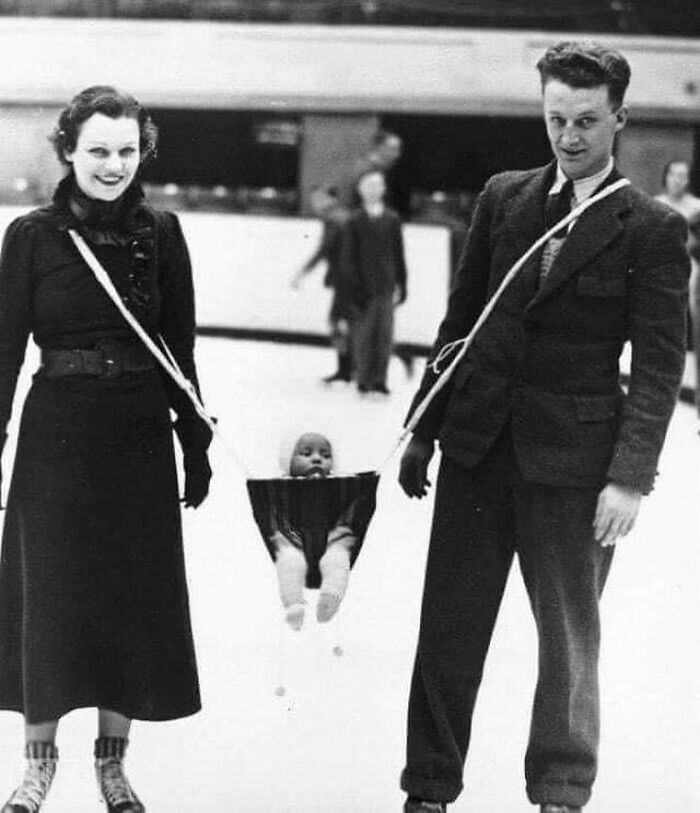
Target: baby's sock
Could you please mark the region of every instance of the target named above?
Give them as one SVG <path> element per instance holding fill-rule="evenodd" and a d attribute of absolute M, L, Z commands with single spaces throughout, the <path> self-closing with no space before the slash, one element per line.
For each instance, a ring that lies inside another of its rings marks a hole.
<path fill-rule="evenodd" d="M 286 611 L 286 619 L 289 625 L 296 631 L 302 628 L 305 612 L 304 589 L 307 567 L 303 553 L 293 546 L 289 545 L 278 550 L 275 562 L 277 569 L 281 602 Z"/>
<path fill-rule="evenodd" d="M 331 544 L 326 551 L 319 563 L 322 580 L 317 608 L 317 618 L 319 622 L 327 622 L 332 619 L 337 611 L 346 591 L 350 572 L 350 554 L 347 548 L 340 544 Z"/>

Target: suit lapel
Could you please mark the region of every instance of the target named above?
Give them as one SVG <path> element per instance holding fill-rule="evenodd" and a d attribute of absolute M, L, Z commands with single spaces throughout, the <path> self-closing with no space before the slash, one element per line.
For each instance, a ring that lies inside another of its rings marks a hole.
<path fill-rule="evenodd" d="M 555 164 L 551 163 L 535 172 L 517 193 L 510 197 L 504 204 L 507 234 L 517 250 L 519 257 L 527 250 L 535 239 L 541 235 L 544 229 L 544 206 L 545 196 L 553 181 L 555 169 Z"/>
<path fill-rule="evenodd" d="M 549 271 L 528 307 L 532 307 L 568 281 L 576 273 L 605 249 L 622 231 L 620 215 L 630 208 L 628 193 L 623 189 L 595 204 L 581 215 L 566 238 Z M 617 170 L 613 170 L 606 180 L 604 185 L 609 185 L 622 177 Z"/>
<path fill-rule="evenodd" d="M 551 186 L 557 165 L 553 162 L 533 173 L 523 186 L 504 203 L 505 221 L 504 238 L 510 242 L 513 250 L 508 252 L 508 266 L 500 269 L 499 279 L 493 279 L 493 287 L 499 284 L 513 263 L 529 249 L 532 244 L 544 231 L 544 203 L 547 192 Z M 540 252 L 536 252 L 521 269 L 514 283 L 523 290 L 519 295 L 528 300 L 532 297 L 537 284 L 539 273 Z"/>

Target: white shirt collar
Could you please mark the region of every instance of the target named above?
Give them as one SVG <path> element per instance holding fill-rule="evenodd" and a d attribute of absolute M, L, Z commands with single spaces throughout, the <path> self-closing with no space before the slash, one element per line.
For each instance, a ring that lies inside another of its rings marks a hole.
<path fill-rule="evenodd" d="M 614 166 L 614 158 L 611 156 L 605 168 L 601 171 L 589 177 L 574 180 L 574 193 L 575 201 L 578 205 L 589 198 L 595 190 L 604 180 L 612 170 Z M 548 194 L 557 194 L 561 189 L 567 179 L 567 177 L 561 168 L 557 163 L 557 170 L 555 180 Z"/>
<path fill-rule="evenodd" d="M 371 206 L 365 206 L 365 210 L 370 218 L 374 218 L 382 216 L 385 208 L 383 203 L 380 202 Z"/>

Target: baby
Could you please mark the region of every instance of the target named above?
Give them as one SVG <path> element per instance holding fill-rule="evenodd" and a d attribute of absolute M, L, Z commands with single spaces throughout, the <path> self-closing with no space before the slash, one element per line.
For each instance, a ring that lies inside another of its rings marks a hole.
<path fill-rule="evenodd" d="M 329 531 L 326 550 L 319 562 L 321 582 L 317 611 L 317 621 L 327 622 L 335 615 L 346 591 L 350 569 L 350 552 L 357 540 L 351 528 L 340 521 Z M 286 620 L 293 629 L 298 630 L 302 627 L 305 614 L 304 590 L 307 572 L 307 565 L 300 540 L 293 530 L 288 532 L 291 539 L 279 530 L 272 534 L 281 600 L 286 613 Z M 301 435 L 294 444 L 286 473 L 293 477 L 324 478 L 333 473 L 334 461 L 332 446 L 326 437 L 318 433 L 310 432 Z"/>

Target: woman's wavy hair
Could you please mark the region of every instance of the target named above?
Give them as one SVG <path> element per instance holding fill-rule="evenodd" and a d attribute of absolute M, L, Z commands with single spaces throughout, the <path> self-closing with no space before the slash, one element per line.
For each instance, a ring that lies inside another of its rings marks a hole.
<path fill-rule="evenodd" d="M 87 88 L 77 94 L 60 114 L 56 127 L 49 137 L 60 162 L 64 165 L 71 164 L 66 160 L 65 153 L 72 153 L 75 149 L 82 126 L 96 112 L 114 119 L 124 117 L 136 119 L 139 127 L 140 164 L 143 165 L 155 157 L 158 137 L 158 131 L 147 109 L 141 106 L 134 97 L 111 86 L 98 85 Z"/>

